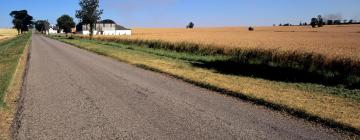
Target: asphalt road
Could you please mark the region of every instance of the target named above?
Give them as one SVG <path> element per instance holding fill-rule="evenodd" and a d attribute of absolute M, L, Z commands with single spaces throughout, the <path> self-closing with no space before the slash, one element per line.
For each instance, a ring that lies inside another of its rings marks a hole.
<path fill-rule="evenodd" d="M 97 55 L 45 37 L 34 34 L 32 39 L 31 56 L 29 63 L 28 74 L 25 80 L 26 84 L 21 105 L 17 120 L 17 125 L 14 135 L 15 139 L 187 139 L 297 139 L 324 139 L 328 140 L 345 138 L 344 135 L 327 128 L 259 106 L 198 87 L 163 74 L 145 70 L 102 56 Z"/>

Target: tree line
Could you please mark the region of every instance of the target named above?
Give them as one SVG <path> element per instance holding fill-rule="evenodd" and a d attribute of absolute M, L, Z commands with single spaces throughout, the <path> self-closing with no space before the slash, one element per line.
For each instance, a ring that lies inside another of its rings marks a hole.
<path fill-rule="evenodd" d="M 35 27 L 36 30 L 42 33 L 45 33 L 49 31 L 50 27 L 50 23 L 46 20 L 41 20 L 33 21 L 33 17 L 29 15 L 27 11 L 25 10 L 21 10 L 19 11 L 13 11 L 9 14 L 13 19 L 12 24 L 13 22 L 14 28 L 18 30 L 18 34 L 21 34 L 28 31 L 30 27 L 31 28 Z M 76 15 L 75 16 L 79 19 L 81 23 L 90 25 L 90 36 L 92 37 L 95 26 L 97 22 L 97 21 L 101 19 L 100 15 L 103 13 L 103 9 L 99 9 L 99 0 L 80 0 L 79 4 L 81 8 L 81 9 L 76 11 Z M 58 32 L 62 31 L 67 34 L 71 32 L 71 29 L 75 27 L 75 23 L 72 17 L 66 14 L 64 14 L 57 19 L 57 22 L 56 27 L 58 28 Z"/>
<path fill-rule="evenodd" d="M 356 24 L 360 24 L 360 20 L 358 20 L 350 19 L 351 20 L 344 19 L 340 16 L 342 15 L 335 14 L 331 14 L 329 15 L 324 15 L 326 16 L 319 15 L 316 17 L 311 18 L 311 21 L 309 23 L 305 22 L 301 22 L 297 25 L 293 25 L 289 23 L 283 24 L 279 24 L 279 26 L 306 26 L 310 25 L 314 28 L 319 27 L 323 27 L 325 25 L 341 25 Z M 276 26 L 275 24 L 272 26 Z"/>
<path fill-rule="evenodd" d="M 101 19 L 101 15 L 103 14 L 103 10 L 99 8 L 99 0 L 80 0 L 79 4 L 80 8 L 81 9 L 77 10 L 76 11 L 75 17 L 81 21 L 79 22 L 85 25 L 89 25 L 90 38 L 92 38 L 94 29 L 96 25 L 97 21 Z M 50 27 L 50 23 L 46 20 L 38 20 L 34 22 L 32 16 L 28 15 L 27 11 L 26 10 L 23 10 L 19 11 L 13 11 L 9 14 L 13 17 L 13 22 L 14 26 L 19 32 L 19 34 L 29 30 L 30 27 L 35 26 L 36 30 L 42 33 L 45 33 L 49 31 Z M 61 30 L 62 31 L 67 34 L 71 32 L 71 29 L 75 27 L 76 25 L 72 17 L 68 15 L 64 14 L 57 19 L 57 23 L 56 26 L 58 30 L 58 34 Z M 191 22 L 185 27 L 190 29 L 194 28 L 194 24 L 195 23 Z"/>

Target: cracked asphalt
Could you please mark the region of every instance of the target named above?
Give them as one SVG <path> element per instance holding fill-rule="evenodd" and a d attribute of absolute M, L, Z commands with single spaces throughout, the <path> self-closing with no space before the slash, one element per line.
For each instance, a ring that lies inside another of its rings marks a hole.
<path fill-rule="evenodd" d="M 328 140 L 335 139 L 345 139 L 346 135 L 310 122 L 240 100 L 198 87 L 166 75 L 146 70 L 102 56 L 35 34 L 32 39 L 30 59 L 21 103 L 16 122 L 16 127 L 14 133 L 14 139 L 106 139 L 245 139 L 324 139 Z"/>

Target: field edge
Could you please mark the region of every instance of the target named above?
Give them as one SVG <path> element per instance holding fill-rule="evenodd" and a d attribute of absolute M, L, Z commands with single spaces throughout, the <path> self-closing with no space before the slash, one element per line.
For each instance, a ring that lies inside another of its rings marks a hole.
<path fill-rule="evenodd" d="M 12 139 L 12 129 L 13 121 L 15 118 L 22 92 L 24 83 L 24 79 L 28 65 L 28 61 L 30 56 L 30 54 L 31 34 L 24 48 L 24 51 L 20 58 L 19 58 L 17 66 L 10 83 L 5 93 L 4 101 L 5 105 L 5 107 L 1 108 L 0 106 L 0 118 L 0 123 L 2 127 L 0 127 L 1 132 L 0 135 L 0 139 Z"/>

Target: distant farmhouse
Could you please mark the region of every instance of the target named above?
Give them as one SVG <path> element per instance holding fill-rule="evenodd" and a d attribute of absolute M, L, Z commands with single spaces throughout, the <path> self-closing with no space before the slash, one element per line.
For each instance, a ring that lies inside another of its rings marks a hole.
<path fill-rule="evenodd" d="M 57 34 L 58 32 L 58 27 L 54 25 L 52 27 L 51 25 L 47 33 L 48 34 Z M 63 33 L 62 29 L 59 33 Z"/>
<path fill-rule="evenodd" d="M 100 21 L 97 23 L 96 24 L 94 31 L 93 30 L 94 35 L 131 35 L 132 33 L 131 29 L 128 29 L 115 23 L 114 21 L 109 19 L 105 19 L 105 20 Z M 89 25 L 85 25 L 81 23 L 80 23 L 76 26 L 76 30 L 77 34 L 89 35 L 90 33 L 89 28 L 90 30 L 90 26 Z"/>

